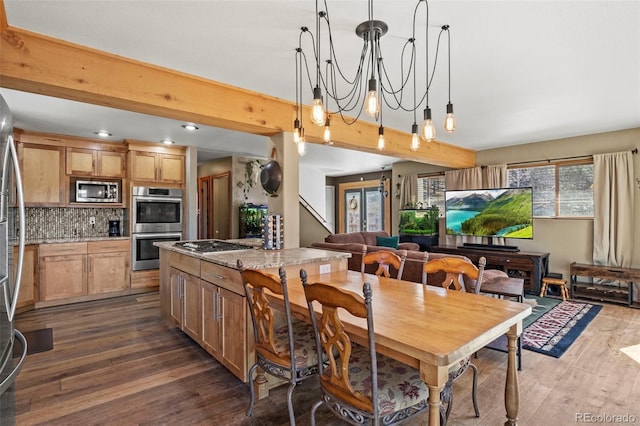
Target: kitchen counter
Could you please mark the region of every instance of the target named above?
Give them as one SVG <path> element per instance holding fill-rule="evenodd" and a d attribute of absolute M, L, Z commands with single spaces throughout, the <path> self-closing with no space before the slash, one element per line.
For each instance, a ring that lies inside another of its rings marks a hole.
<path fill-rule="evenodd" d="M 278 268 L 282 266 L 289 266 L 344 259 L 351 257 L 351 253 L 311 248 L 297 248 L 278 250 L 264 250 L 257 248 L 249 248 L 245 250 L 224 251 L 218 252 L 201 253 L 175 246 L 175 242 L 157 242 L 153 244 L 160 248 L 186 255 L 202 260 L 238 270 L 237 261 L 241 260 L 243 268 L 262 269 Z M 241 244 L 245 243 L 245 240 L 224 240 L 226 241 Z"/>
<path fill-rule="evenodd" d="M 51 239 L 26 240 L 24 245 L 45 244 L 64 243 L 85 242 L 96 241 L 119 240 L 128 240 L 131 238 L 128 236 L 112 237 L 106 236 L 102 237 L 67 238 Z M 18 246 L 18 240 L 12 240 L 10 244 Z"/>

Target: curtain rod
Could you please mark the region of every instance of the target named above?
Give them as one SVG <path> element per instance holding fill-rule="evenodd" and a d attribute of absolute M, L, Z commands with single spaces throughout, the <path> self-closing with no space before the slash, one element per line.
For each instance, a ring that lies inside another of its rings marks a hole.
<path fill-rule="evenodd" d="M 517 162 L 511 163 L 507 163 L 507 165 L 515 165 L 526 164 L 547 162 L 565 160 L 577 159 L 586 158 L 591 158 L 594 156 L 592 155 L 585 155 L 581 156 L 575 156 L 556 158 L 550 159 L 536 160 Z M 632 155 L 633 154 L 637 154 L 638 152 L 638 148 L 635 148 L 631 150 Z"/>

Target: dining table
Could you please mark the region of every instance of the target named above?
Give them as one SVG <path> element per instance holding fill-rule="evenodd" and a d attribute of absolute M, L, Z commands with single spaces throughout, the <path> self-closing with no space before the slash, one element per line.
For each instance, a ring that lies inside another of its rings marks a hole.
<path fill-rule="evenodd" d="M 348 270 L 343 270 L 307 276 L 307 283 L 323 282 L 361 295 L 365 281 L 371 284 L 376 351 L 395 359 L 419 370 L 421 379 L 425 382 L 429 390 L 429 426 L 440 425 L 440 394 L 448 379 L 449 367 L 470 356 L 497 338 L 506 334 L 508 343 L 506 376 L 504 396 L 506 413 L 506 425 L 517 425 L 519 405 L 519 388 L 516 367 L 516 341 L 522 330 L 522 320 L 531 313 L 531 307 L 527 304 L 427 285 Z M 309 311 L 300 277 L 288 276 L 287 281 L 288 294 L 292 316 L 301 320 L 310 321 Z M 351 339 L 360 344 L 368 345 L 368 339 L 366 319 L 354 317 L 342 310 L 340 317 Z M 318 306 L 314 306 L 317 315 L 322 309 Z"/>

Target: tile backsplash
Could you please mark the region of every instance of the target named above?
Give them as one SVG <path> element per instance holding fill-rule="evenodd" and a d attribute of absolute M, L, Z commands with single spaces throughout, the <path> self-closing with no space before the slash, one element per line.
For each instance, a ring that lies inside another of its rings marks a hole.
<path fill-rule="evenodd" d="M 108 237 L 108 220 L 120 220 L 120 230 L 122 235 L 126 235 L 124 227 L 125 223 L 125 209 L 117 208 L 39 208 L 31 207 L 25 209 L 25 236 L 27 241 L 45 240 L 72 239 L 98 237 Z M 90 217 L 95 217 L 95 225 L 90 224 Z M 20 224 L 16 223 L 16 234 Z"/>

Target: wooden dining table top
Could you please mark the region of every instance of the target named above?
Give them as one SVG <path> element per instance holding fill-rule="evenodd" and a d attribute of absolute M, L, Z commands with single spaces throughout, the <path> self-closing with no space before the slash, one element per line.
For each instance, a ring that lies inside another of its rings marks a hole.
<path fill-rule="evenodd" d="M 380 351 L 418 368 L 424 363 L 440 367 L 448 366 L 473 353 L 507 332 L 514 324 L 521 328 L 522 320 L 531 313 L 531 306 L 521 303 L 447 289 L 347 270 L 308 276 L 308 283 L 319 282 L 327 283 L 362 295 L 363 282 L 370 282 L 373 294 L 372 301 L 376 347 Z M 309 313 L 300 277 L 286 277 L 291 310 L 294 316 L 308 319 Z M 366 320 L 345 314 L 341 316 L 348 333 L 366 339 Z"/>

